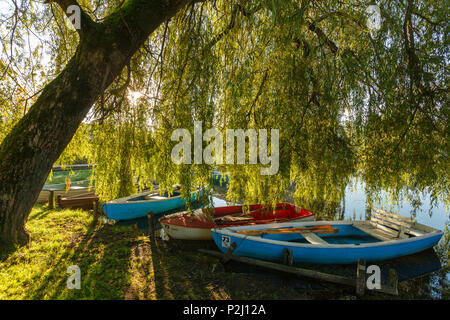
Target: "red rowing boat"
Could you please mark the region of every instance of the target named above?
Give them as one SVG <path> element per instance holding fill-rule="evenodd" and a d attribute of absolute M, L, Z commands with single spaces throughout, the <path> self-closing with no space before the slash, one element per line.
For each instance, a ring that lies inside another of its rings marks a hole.
<path fill-rule="evenodd" d="M 212 239 L 211 229 L 235 226 L 273 223 L 280 222 L 286 222 L 302 220 L 303 221 L 314 220 L 314 215 L 310 212 L 304 209 L 288 203 L 278 203 L 274 211 L 272 206 L 257 204 L 246 206 L 231 206 L 223 207 L 198 209 L 193 212 L 186 211 L 169 215 L 159 219 L 165 233 L 170 237 L 174 239 L 193 240 L 207 240 Z"/>

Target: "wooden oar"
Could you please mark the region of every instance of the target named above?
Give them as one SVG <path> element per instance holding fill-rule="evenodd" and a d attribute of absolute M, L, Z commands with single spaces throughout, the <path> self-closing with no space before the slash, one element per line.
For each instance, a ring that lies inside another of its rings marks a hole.
<path fill-rule="evenodd" d="M 226 217 L 248 217 L 251 219 L 253 219 L 254 218 L 249 215 L 258 211 L 261 211 L 269 209 L 274 209 L 271 207 L 263 207 L 255 209 L 254 209 L 248 212 L 243 212 L 243 211 L 235 213 L 225 215 L 221 217 L 215 218 L 213 219 L 221 221 L 220 220 Z M 275 207 L 275 211 L 280 210 L 284 210 L 287 208 L 283 206 L 277 206 L 279 207 Z"/>
<path fill-rule="evenodd" d="M 242 221 L 226 221 L 226 217 L 245 217 L 249 219 L 250 220 L 255 218 L 251 216 L 249 216 L 253 213 L 258 211 L 262 211 L 267 209 L 269 208 L 273 209 L 270 207 L 262 207 L 250 211 L 246 213 L 242 212 L 234 213 L 235 214 L 230 214 L 220 217 L 214 218 L 215 222 L 218 223 L 239 223 Z M 287 208 L 283 206 L 277 206 L 279 207 L 275 207 L 275 211 L 279 210 L 283 210 Z"/>
<path fill-rule="evenodd" d="M 330 234 L 338 232 L 338 228 L 334 228 L 330 225 L 323 225 L 319 226 L 300 228 L 290 228 L 268 229 L 250 230 L 234 231 L 237 233 L 247 235 L 257 236 L 267 234 L 277 234 L 300 233 L 307 233 L 314 232 L 312 233 Z"/>

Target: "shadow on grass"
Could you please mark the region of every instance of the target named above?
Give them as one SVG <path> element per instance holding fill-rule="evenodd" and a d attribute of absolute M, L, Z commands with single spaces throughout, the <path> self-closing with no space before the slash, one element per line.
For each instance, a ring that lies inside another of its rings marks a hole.
<path fill-rule="evenodd" d="M 0 242 L 0 262 L 2 262 L 6 260 L 11 255 L 19 248 L 17 245 Z"/>
<path fill-rule="evenodd" d="M 19 245 L 0 242 L 0 262 L 5 261 L 11 255 L 18 250 L 21 246 Z M 38 218 L 40 219 L 45 218 L 48 214 L 52 212 L 53 211 L 47 207 L 49 206 L 39 206 L 39 210 L 35 212 L 34 212 L 28 217 L 28 221 Z"/>
<path fill-rule="evenodd" d="M 19 245 L 8 243 L 0 242 L 0 262 L 4 261 L 21 247 Z M 49 210 L 47 207 L 41 207 L 40 210 L 33 214 L 28 218 L 28 220 L 32 220 L 40 216 L 44 217 L 48 214 Z"/>
<path fill-rule="evenodd" d="M 154 287 L 156 299 L 215 299 L 219 298 L 212 293 L 213 286 L 211 284 L 212 279 L 210 277 L 214 276 L 211 271 L 212 265 L 203 263 L 197 256 L 196 248 L 208 246 L 208 241 L 180 241 L 172 240 L 168 242 L 152 237 L 150 240 L 151 252 L 154 274 Z"/>
<path fill-rule="evenodd" d="M 115 232 L 113 226 L 105 225 L 100 225 L 95 218 L 89 226 L 87 231 L 81 238 L 73 239 L 72 245 L 53 263 L 53 268 L 44 275 L 34 277 L 33 282 L 38 282 L 38 287 L 30 291 L 30 295 L 25 298 L 29 299 L 120 299 L 124 296 L 122 290 L 118 289 L 126 285 L 130 260 L 131 248 L 130 242 L 127 236 L 133 238 L 130 232 Z M 72 275 L 67 273 L 67 268 L 71 265 L 78 265 L 81 271 L 81 289 L 75 289 L 71 290 L 67 289 L 67 279 Z"/>
<path fill-rule="evenodd" d="M 28 221 L 30 221 L 36 219 L 40 219 L 45 218 L 48 214 L 57 209 L 51 209 L 47 206 L 41 206 L 39 210 L 39 211 L 36 212 L 29 215 Z"/>
<path fill-rule="evenodd" d="M 283 285 L 277 286 L 267 282 L 265 277 L 258 279 L 251 274 L 233 272 L 233 268 L 224 267 L 218 259 L 202 254 L 196 251 L 200 248 L 212 250 L 217 250 L 214 241 L 191 241 L 171 240 L 167 242 L 152 238 L 151 242 L 153 267 L 155 275 L 155 291 L 156 299 L 187 299 L 191 300 L 208 299 L 305 299 L 304 293 L 299 293 L 294 290 Z"/>

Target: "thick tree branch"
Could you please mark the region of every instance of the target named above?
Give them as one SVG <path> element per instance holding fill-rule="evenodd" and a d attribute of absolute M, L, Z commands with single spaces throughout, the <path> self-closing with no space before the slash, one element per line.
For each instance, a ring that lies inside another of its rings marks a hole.
<path fill-rule="evenodd" d="M 414 107 L 413 112 L 407 121 L 406 126 L 398 141 L 390 153 L 388 157 L 397 152 L 402 142 L 403 142 L 413 123 L 418 110 L 423 102 L 424 95 L 429 91 L 425 90 L 422 84 L 422 71 L 420 67 L 419 60 L 415 51 L 415 42 L 412 23 L 413 5 L 413 0 L 408 0 L 406 10 L 403 26 L 403 31 L 404 43 L 407 60 L 407 65 L 410 79 L 409 90 L 411 105 Z M 414 94 L 417 89 L 418 95 Z"/>
<path fill-rule="evenodd" d="M 87 14 L 81 7 L 76 0 L 46 0 L 43 2 L 48 3 L 57 3 L 64 12 L 66 16 L 70 19 L 72 16 L 71 12 L 68 7 L 74 6 L 78 7 L 80 11 L 80 28 L 75 27 L 76 31 L 79 33 L 80 37 L 87 33 L 94 23 L 95 23 Z"/>

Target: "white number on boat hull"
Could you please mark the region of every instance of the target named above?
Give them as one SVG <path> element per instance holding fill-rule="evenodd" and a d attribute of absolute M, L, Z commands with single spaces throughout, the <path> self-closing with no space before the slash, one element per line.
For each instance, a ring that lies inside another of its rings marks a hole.
<path fill-rule="evenodd" d="M 230 237 L 226 236 L 222 236 L 222 247 L 227 248 L 231 247 L 230 246 Z"/>

